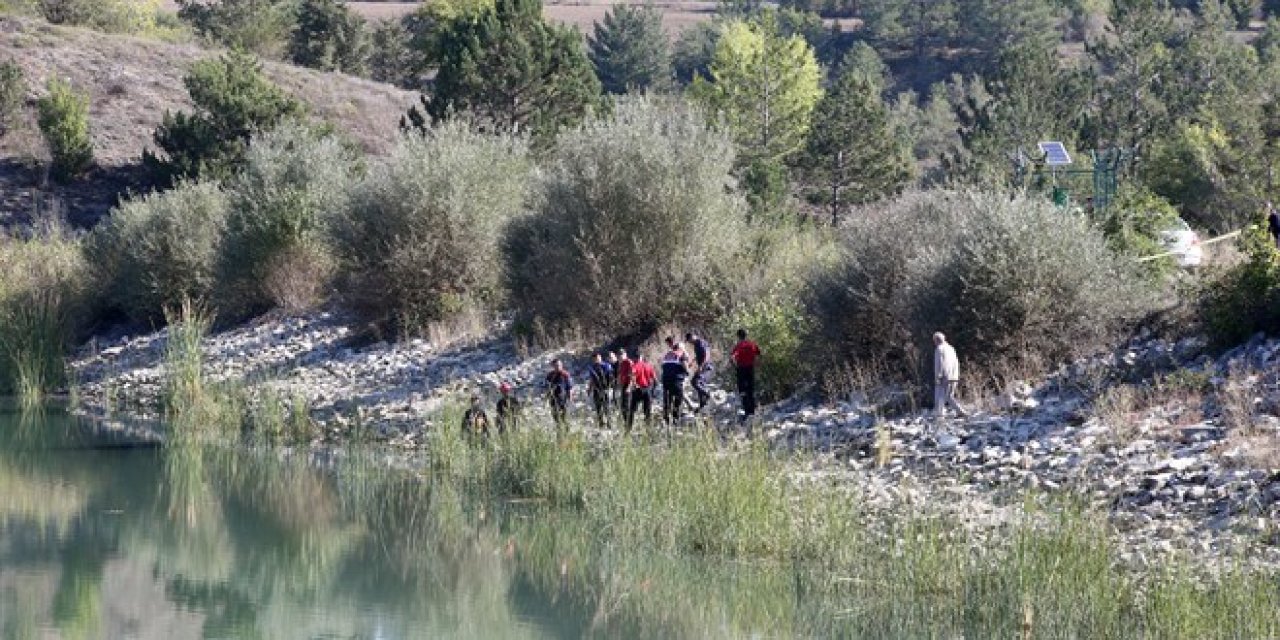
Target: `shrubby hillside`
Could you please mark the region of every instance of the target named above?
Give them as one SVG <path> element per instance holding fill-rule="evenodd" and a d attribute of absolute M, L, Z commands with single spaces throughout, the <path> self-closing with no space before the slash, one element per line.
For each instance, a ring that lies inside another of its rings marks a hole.
<path fill-rule="evenodd" d="M 182 80 L 196 61 L 216 57 L 220 52 L 191 43 L 174 44 L 154 39 L 55 25 L 33 18 L 0 16 L 0 61 L 11 60 L 21 68 L 26 79 L 25 101 L 30 102 L 43 93 L 47 78 L 61 78 L 89 96 L 89 126 L 97 168 L 82 183 L 50 189 L 64 203 L 63 211 L 74 223 L 85 224 L 107 212 L 121 189 L 142 180 L 137 165 L 166 111 L 190 111 L 192 104 Z M 416 95 L 392 86 L 337 73 L 322 72 L 279 62 L 265 61 L 263 74 L 300 102 L 312 118 L 333 124 L 333 128 L 368 153 L 381 154 L 389 150 L 398 135 L 397 122 Z M 47 154 L 33 117 L 13 125 L 0 139 L 0 222 L 26 219 L 44 198 L 32 186 L 38 182 Z"/>

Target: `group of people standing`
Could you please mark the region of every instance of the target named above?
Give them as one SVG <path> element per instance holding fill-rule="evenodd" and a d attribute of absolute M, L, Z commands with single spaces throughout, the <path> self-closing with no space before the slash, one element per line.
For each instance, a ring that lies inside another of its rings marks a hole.
<path fill-rule="evenodd" d="M 674 336 L 665 339 L 666 350 L 656 370 L 642 352 L 636 351 L 634 360 L 626 348 L 594 354 L 585 373 L 587 388 L 598 428 L 611 428 L 616 415 L 627 434 L 631 432 L 637 413 L 642 412 L 646 424 L 651 424 L 654 395 L 661 391 L 663 423 L 672 426 L 682 419 L 687 405 L 695 416 L 703 412 L 711 399 L 709 384 L 714 372 L 710 343 L 690 331 L 684 338 L 693 351 L 691 355 Z M 755 366 L 761 355 L 760 347 L 749 339 L 745 330 L 737 331 L 738 340 L 730 354 L 730 362 L 734 368 L 743 421 L 750 419 L 756 412 Z M 567 430 L 569 412 L 575 388 L 573 376 L 560 359 L 556 359 L 543 380 L 543 392 L 558 430 Z M 499 434 L 516 427 L 520 412 L 520 403 L 513 395 L 511 385 L 504 382 L 499 389 L 501 395 L 495 408 Z M 473 396 L 463 420 L 464 431 L 473 434 L 488 434 L 489 420 L 477 396 Z M 690 382 L 693 392 L 692 400 L 685 393 L 686 382 Z"/>

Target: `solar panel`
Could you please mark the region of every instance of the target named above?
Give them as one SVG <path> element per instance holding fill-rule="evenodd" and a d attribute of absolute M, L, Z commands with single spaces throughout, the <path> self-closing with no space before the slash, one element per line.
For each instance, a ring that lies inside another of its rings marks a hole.
<path fill-rule="evenodd" d="M 1038 147 L 1045 156 L 1044 161 L 1046 165 L 1053 166 L 1059 166 L 1072 164 L 1072 161 L 1062 142 L 1055 141 L 1038 142 Z"/>

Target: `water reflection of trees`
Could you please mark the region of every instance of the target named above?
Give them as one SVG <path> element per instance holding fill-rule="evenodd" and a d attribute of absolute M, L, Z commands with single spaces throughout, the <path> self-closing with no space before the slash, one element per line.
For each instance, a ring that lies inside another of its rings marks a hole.
<path fill-rule="evenodd" d="M 58 573 L 56 594 L 38 606 L 45 624 L 58 626 L 67 637 L 102 635 L 104 573 L 113 559 L 147 565 L 174 607 L 203 614 L 203 635 L 214 637 L 275 637 L 325 633 L 411 637 L 426 635 L 485 637 L 617 635 L 718 636 L 731 629 L 769 629 L 790 616 L 790 607 L 771 602 L 791 584 L 757 568 L 724 571 L 692 565 L 686 560 L 608 546 L 581 518 L 532 505 L 499 503 L 466 495 L 453 486 L 386 470 L 373 458 L 352 453 L 332 470 L 321 471 L 299 457 L 282 457 L 278 450 L 192 445 L 156 451 L 77 452 L 8 448 L 0 452 L 0 479 L 6 488 L 0 500 L 2 550 L 18 548 L 29 565 L 54 568 Z M 13 554 L 7 552 L 2 566 L 13 564 Z M 745 603 L 726 607 L 719 598 Z"/>

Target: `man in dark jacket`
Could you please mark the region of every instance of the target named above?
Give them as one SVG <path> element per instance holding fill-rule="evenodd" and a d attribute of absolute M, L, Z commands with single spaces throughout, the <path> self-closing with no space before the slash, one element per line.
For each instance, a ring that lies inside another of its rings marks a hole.
<path fill-rule="evenodd" d="M 598 353 L 593 356 L 593 361 L 589 368 L 589 391 L 597 420 L 597 427 L 603 429 L 607 427 L 609 420 L 609 407 L 610 393 L 614 383 L 614 371 L 612 366 L 604 360 L 602 355 Z"/>
<path fill-rule="evenodd" d="M 688 373 L 689 359 L 678 342 L 672 337 L 667 337 L 666 342 L 668 349 L 662 360 L 661 367 L 663 398 L 663 420 L 669 427 L 680 419 L 685 400 L 683 386 Z"/>
<path fill-rule="evenodd" d="M 704 339 L 691 332 L 686 334 L 686 340 L 692 345 L 694 360 L 694 373 L 691 383 L 696 395 L 697 403 L 695 413 L 700 413 L 705 407 L 710 398 L 710 394 L 706 384 L 713 374 L 709 345 Z"/>
<path fill-rule="evenodd" d="M 548 401 L 551 409 L 553 419 L 556 424 L 557 430 L 567 429 L 567 410 L 571 397 L 573 385 L 571 376 L 559 358 L 553 361 L 553 368 L 545 377 Z"/>

